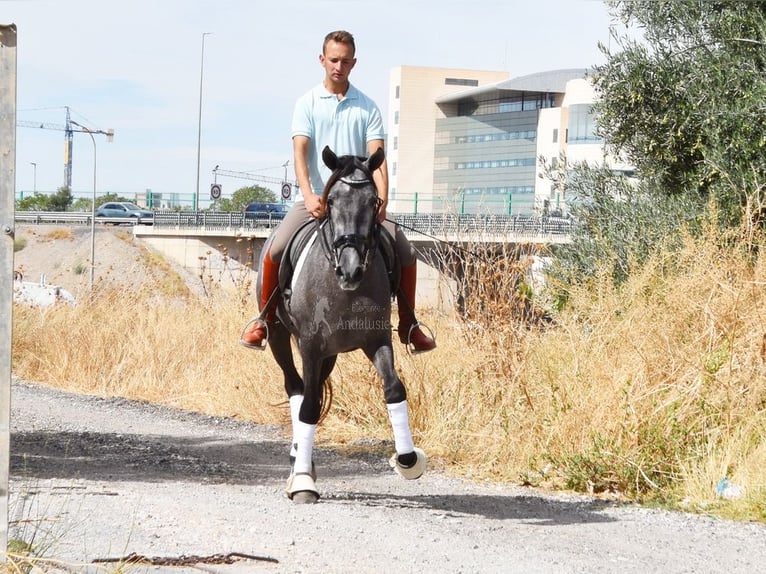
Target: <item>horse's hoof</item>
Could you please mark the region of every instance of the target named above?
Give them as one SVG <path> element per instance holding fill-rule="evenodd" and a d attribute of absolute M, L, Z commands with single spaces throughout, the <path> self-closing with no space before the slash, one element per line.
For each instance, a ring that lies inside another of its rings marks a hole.
<path fill-rule="evenodd" d="M 424 451 L 416 447 L 414 451 L 417 457 L 415 463 L 411 466 L 407 467 L 400 465 L 396 452 L 390 459 L 389 463 L 396 473 L 406 479 L 411 480 L 420 478 L 425 472 L 427 464 L 427 457 Z"/>
<path fill-rule="evenodd" d="M 303 504 L 312 504 L 317 502 L 319 498 L 319 494 L 316 488 L 314 480 L 310 474 L 302 473 L 290 475 L 287 482 L 286 494 L 293 502 Z"/>

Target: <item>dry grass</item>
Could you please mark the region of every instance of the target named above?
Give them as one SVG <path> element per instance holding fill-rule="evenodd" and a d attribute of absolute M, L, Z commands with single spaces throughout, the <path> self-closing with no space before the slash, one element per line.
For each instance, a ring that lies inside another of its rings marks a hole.
<path fill-rule="evenodd" d="M 569 306 L 548 325 L 530 302 L 521 267 L 510 264 L 511 254 L 494 254 L 491 265 L 466 274 L 472 296 L 464 300 L 470 323 L 421 312 L 438 334 L 439 347 L 432 353 L 411 357 L 396 343 L 399 371 L 408 389 L 415 440 L 441 465 L 466 476 L 599 493 L 747 519 L 766 520 L 766 485 L 766 263 L 737 247 L 724 247 L 712 231 L 706 240 L 688 239 L 682 253 L 660 253 L 618 289 L 607 276 L 572 291 Z M 99 290 L 89 304 L 41 311 L 17 306 L 14 311 L 13 365 L 16 376 L 79 392 L 120 396 L 265 423 L 285 424 L 288 420 L 281 374 L 270 354 L 246 350 L 237 344 L 240 331 L 255 309 L 243 293 L 211 288 L 215 280 L 200 274 L 209 283 L 204 300 L 176 291 L 159 297 L 157 290 Z M 318 434 L 319 441 L 357 448 L 382 440 L 388 447 L 391 436 L 379 378 L 360 352 L 341 357 L 333 377 L 333 405 Z M 724 475 L 745 490 L 736 501 L 716 498 L 715 486 Z"/>

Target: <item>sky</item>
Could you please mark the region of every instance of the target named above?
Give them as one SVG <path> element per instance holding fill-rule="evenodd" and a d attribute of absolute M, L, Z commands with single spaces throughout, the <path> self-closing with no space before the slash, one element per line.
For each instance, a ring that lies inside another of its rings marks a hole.
<path fill-rule="evenodd" d="M 194 194 L 199 164 L 200 206 L 207 200 L 216 164 L 219 169 L 282 178 L 288 161 L 288 179 L 293 179 L 290 125 L 294 100 L 322 80 L 324 73 L 318 59 L 326 32 L 343 28 L 355 34 L 358 60 L 350 81 L 375 100 L 386 118 L 390 69 L 403 65 L 507 71 L 512 77 L 561 68 L 586 68 L 604 61 L 597 42 L 608 44 L 611 19 L 602 0 L 548 0 L 545 4 L 521 0 L 241 0 L 0 0 L 0 23 L 17 25 L 17 120 L 60 125 L 63 129 L 16 128 L 16 192 L 54 192 L 64 184 L 64 130 L 67 106 L 72 120 L 95 130 L 115 130 L 112 143 L 104 136 L 74 133 L 72 187 L 75 198 L 92 193 L 95 170 L 97 193 L 113 192 L 130 198 L 149 189 L 163 193 Z M 224 197 L 253 182 L 218 176 Z"/>

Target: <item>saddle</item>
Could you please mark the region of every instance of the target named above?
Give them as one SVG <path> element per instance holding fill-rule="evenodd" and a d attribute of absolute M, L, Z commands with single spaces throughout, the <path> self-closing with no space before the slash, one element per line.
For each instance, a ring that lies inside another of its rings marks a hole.
<path fill-rule="evenodd" d="M 280 290 L 287 298 L 291 292 L 290 285 L 300 256 L 310 243 L 315 233 L 320 233 L 321 229 L 316 220 L 311 219 L 305 222 L 293 233 L 281 258 L 278 281 Z M 374 233 L 377 233 L 376 248 L 381 254 L 385 263 L 392 297 L 398 292 L 401 270 L 395 247 L 394 239 L 382 225 L 376 225 Z"/>

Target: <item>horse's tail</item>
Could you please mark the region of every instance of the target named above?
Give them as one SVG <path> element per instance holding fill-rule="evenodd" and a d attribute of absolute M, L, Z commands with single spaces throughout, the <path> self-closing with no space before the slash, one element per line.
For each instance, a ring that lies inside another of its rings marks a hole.
<path fill-rule="evenodd" d="M 322 386 L 322 396 L 320 402 L 320 412 L 319 423 L 321 423 L 327 415 L 329 413 L 333 398 L 333 391 L 331 381 L 329 376 Z"/>

